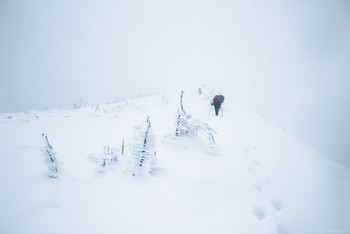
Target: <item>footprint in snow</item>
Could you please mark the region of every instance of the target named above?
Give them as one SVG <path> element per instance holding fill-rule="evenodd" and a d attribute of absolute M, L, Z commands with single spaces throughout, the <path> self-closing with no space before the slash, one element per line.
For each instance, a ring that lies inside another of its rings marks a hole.
<path fill-rule="evenodd" d="M 266 216 L 266 208 L 262 206 L 255 206 L 253 209 L 253 211 L 255 215 L 259 220 L 263 220 Z"/>
<path fill-rule="evenodd" d="M 271 201 L 271 203 L 274 209 L 278 211 L 282 210 L 283 209 L 283 205 L 282 200 L 277 198 L 273 198 Z"/>
<path fill-rule="evenodd" d="M 253 185 L 256 190 L 256 191 L 261 192 L 263 191 L 264 185 L 262 183 L 258 182 L 254 183 Z"/>
<path fill-rule="evenodd" d="M 250 164 L 249 164 L 246 166 L 246 169 L 253 172 L 254 170 L 255 172 L 254 165 Z"/>
<path fill-rule="evenodd" d="M 264 177 L 263 180 L 265 184 L 271 184 L 272 182 L 271 178 L 269 177 Z"/>
<path fill-rule="evenodd" d="M 278 234 L 288 234 L 290 233 L 289 230 L 288 226 L 284 224 L 281 223 L 277 225 L 276 228 Z"/>
<path fill-rule="evenodd" d="M 254 158 L 251 160 L 253 161 L 255 165 L 260 165 L 260 161 L 258 159 Z"/>

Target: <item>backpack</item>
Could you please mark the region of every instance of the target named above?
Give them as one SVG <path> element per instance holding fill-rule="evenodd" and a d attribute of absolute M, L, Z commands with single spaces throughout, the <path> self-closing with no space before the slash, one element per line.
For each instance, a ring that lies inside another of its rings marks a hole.
<path fill-rule="evenodd" d="M 219 95 L 219 96 L 221 103 L 223 103 L 225 98 L 223 95 Z"/>
<path fill-rule="evenodd" d="M 224 96 L 222 95 L 215 95 L 213 99 L 213 102 L 219 102 L 221 105 L 224 101 Z"/>

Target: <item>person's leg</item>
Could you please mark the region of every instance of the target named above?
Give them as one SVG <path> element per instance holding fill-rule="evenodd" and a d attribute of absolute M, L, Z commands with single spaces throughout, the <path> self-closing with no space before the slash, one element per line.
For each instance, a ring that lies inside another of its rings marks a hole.
<path fill-rule="evenodd" d="M 216 116 L 218 116 L 219 110 L 220 108 L 217 106 L 215 106 L 215 112 Z"/>

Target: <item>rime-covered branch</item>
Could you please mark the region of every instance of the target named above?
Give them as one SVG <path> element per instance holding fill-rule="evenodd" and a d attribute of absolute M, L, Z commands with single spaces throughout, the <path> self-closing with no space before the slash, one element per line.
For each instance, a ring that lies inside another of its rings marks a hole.
<path fill-rule="evenodd" d="M 153 145 L 153 134 L 151 126 L 150 117 L 148 117 L 145 124 L 140 128 L 135 137 L 135 141 L 131 148 L 132 155 L 131 164 L 131 173 L 133 176 L 146 175 L 151 172 L 151 166 L 154 154 Z"/>
<path fill-rule="evenodd" d="M 210 153 L 211 152 L 217 151 L 216 140 L 215 142 L 214 134 L 216 134 L 216 131 L 207 124 L 195 119 L 192 119 L 190 115 L 187 114 L 184 108 L 183 101 L 184 92 L 182 89 L 180 99 L 180 107 L 178 110 L 176 122 L 176 126 L 175 135 L 178 137 L 183 136 L 187 136 L 194 137 L 198 136 L 198 131 L 200 130 L 204 132 L 205 132 L 206 136 L 207 136 L 205 140 L 207 142 Z"/>
<path fill-rule="evenodd" d="M 89 158 L 96 162 L 97 164 L 96 172 L 99 173 L 103 173 L 110 169 L 112 165 L 117 164 L 119 160 L 119 150 L 116 148 L 112 148 L 108 145 L 107 145 L 105 146 L 104 147 L 103 152 L 99 153 L 90 154 Z"/>
<path fill-rule="evenodd" d="M 55 154 L 54 150 L 53 152 L 53 148 L 50 144 L 47 136 L 43 133 L 42 136 L 44 144 L 43 153 L 46 159 L 46 161 L 48 165 L 48 176 L 53 178 L 57 178 L 60 172 Z"/>
<path fill-rule="evenodd" d="M 177 136 L 184 135 L 188 135 L 191 129 L 189 127 L 187 123 L 187 120 L 191 118 L 191 116 L 187 114 L 184 108 L 183 103 L 183 98 L 184 92 L 182 89 L 180 99 L 180 109 L 178 109 L 178 113 L 176 123 L 176 128 L 175 135 Z"/>

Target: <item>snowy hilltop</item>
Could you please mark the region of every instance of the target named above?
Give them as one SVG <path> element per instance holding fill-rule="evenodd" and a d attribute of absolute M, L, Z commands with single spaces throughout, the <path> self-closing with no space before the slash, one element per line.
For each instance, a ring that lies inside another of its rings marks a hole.
<path fill-rule="evenodd" d="M 225 94 L 226 98 L 218 117 L 209 106 L 215 92 L 192 90 L 182 92 L 159 94 L 118 101 L 114 103 L 68 110 L 52 110 L 40 112 L 12 113 L 0 114 L 0 165 L 1 169 L 0 222 L 0 233 L 13 234 L 106 234 L 123 233 L 226 234 L 239 233 L 243 234 L 332 233 L 350 234 L 350 170 L 321 157 L 315 149 L 247 108 L 231 99 L 229 94 Z"/>

